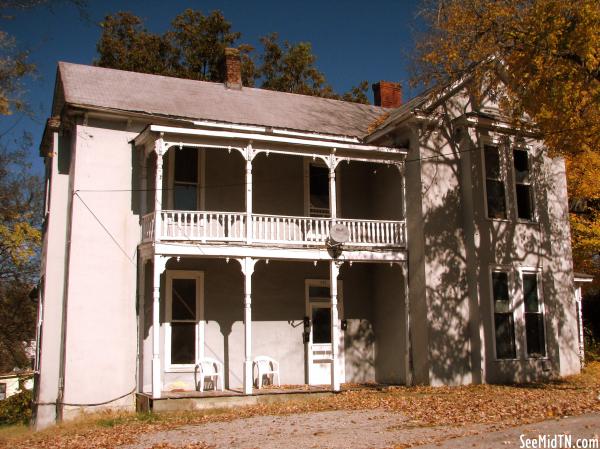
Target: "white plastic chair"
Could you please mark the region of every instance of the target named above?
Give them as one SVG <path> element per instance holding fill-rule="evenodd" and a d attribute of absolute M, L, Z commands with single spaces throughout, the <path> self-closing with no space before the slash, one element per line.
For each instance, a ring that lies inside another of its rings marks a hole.
<path fill-rule="evenodd" d="M 214 390 L 217 390 L 220 379 L 220 390 L 224 392 L 224 384 L 222 375 L 223 371 L 223 366 L 221 362 L 213 358 L 205 357 L 196 364 L 194 373 L 196 389 L 202 392 L 204 391 L 205 381 L 206 377 L 211 380 Z M 198 382 L 198 372 L 200 377 Z"/>
<path fill-rule="evenodd" d="M 279 363 L 271 357 L 265 356 L 259 356 L 254 358 L 253 365 L 253 374 L 255 367 L 258 373 L 257 382 L 257 387 L 261 390 L 265 376 L 270 380 L 271 385 L 275 385 L 275 376 L 277 379 L 277 386 L 280 386 L 280 382 Z"/>

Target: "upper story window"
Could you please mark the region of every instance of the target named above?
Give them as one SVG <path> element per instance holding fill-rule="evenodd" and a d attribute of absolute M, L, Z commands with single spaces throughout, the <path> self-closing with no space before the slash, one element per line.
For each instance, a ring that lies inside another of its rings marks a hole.
<path fill-rule="evenodd" d="M 323 164 L 309 163 L 309 186 L 309 216 L 320 217 L 330 217 L 330 202 L 329 179 L 329 168 Z"/>
<path fill-rule="evenodd" d="M 508 272 L 502 271 L 493 271 L 491 276 L 492 284 L 492 294 L 494 318 L 496 357 L 498 359 L 512 359 L 516 358 L 514 315 L 510 300 L 509 287 L 509 277 Z"/>
<path fill-rule="evenodd" d="M 499 148 L 494 145 L 485 145 L 484 150 L 486 184 L 487 202 L 487 214 L 488 218 L 497 219 L 507 219 L 506 200 L 504 180 Z"/>
<path fill-rule="evenodd" d="M 178 210 L 197 210 L 199 193 L 198 149 L 194 148 L 184 147 L 180 149 L 173 147 L 174 155 L 173 186 L 173 209 Z"/>
<path fill-rule="evenodd" d="M 514 149 L 513 152 L 516 204 L 517 214 L 518 219 L 530 220 L 534 220 L 533 193 L 530 173 L 531 169 L 530 164 L 530 159 L 528 151 L 521 149 Z"/>
<path fill-rule="evenodd" d="M 539 272 L 522 272 L 523 299 L 525 310 L 524 309 L 527 357 L 546 357 L 545 335 L 543 305 L 540 299 L 538 278 Z"/>

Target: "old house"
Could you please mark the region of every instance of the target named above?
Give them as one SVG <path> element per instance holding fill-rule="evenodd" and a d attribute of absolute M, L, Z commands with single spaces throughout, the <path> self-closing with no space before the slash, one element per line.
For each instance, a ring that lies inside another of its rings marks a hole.
<path fill-rule="evenodd" d="M 344 382 L 449 385 L 491 382 L 514 382 L 576 373 L 580 370 L 564 162 L 546 157 L 538 136 L 513 131 L 491 102 L 474 105 L 460 83 L 401 104 L 399 84 L 384 82 L 376 84 L 376 106 L 242 87 L 236 53 L 229 52 L 226 84 L 202 82 L 65 63 L 59 63 L 52 111 L 40 149 L 46 164 L 47 193 L 43 251 L 39 373 L 36 379 L 36 421 L 38 428 L 84 409 L 111 407 L 135 408 L 135 397 L 158 401 L 176 390 L 196 390 L 195 364 L 208 357 L 221 363 L 224 388 L 248 395 L 255 393 L 254 357 L 267 355 L 278 361 L 282 385 L 328 385 L 336 392 Z"/>

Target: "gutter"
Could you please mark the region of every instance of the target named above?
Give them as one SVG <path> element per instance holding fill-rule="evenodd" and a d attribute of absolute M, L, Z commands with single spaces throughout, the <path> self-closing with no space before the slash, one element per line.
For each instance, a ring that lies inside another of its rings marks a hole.
<path fill-rule="evenodd" d="M 390 147 L 379 146 L 357 143 L 334 142 L 325 140 L 315 140 L 292 137 L 277 136 L 273 135 L 232 131 L 211 130 L 191 128 L 184 128 L 156 125 L 150 125 L 133 140 L 136 145 L 140 145 L 149 138 L 149 133 L 154 133 L 177 134 L 191 136 L 199 136 L 232 139 L 248 140 L 260 142 L 282 143 L 287 144 L 303 146 L 314 146 L 336 150 L 354 150 L 396 154 L 401 155 L 406 154 L 406 150 Z"/>

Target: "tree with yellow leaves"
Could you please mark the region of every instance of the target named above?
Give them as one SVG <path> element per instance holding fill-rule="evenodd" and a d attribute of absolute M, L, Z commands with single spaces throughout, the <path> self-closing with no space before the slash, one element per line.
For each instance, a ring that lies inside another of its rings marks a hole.
<path fill-rule="evenodd" d="M 421 13 L 428 27 L 417 43 L 414 84 L 443 84 L 470 75 L 474 92 L 487 91 L 495 96 L 503 112 L 519 127 L 540 130 L 551 155 L 563 155 L 567 162 L 570 203 L 578 205 L 571 217 L 575 268 L 585 270 L 600 280 L 600 262 L 591 259 L 600 254 L 600 104 L 600 2 L 593 0 L 430 0 L 424 4 Z"/>

